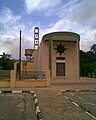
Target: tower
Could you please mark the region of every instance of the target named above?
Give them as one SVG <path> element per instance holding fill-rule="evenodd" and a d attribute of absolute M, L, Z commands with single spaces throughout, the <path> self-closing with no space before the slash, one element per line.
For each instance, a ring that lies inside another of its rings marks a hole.
<path fill-rule="evenodd" d="M 34 51 L 33 49 L 25 49 L 25 51 L 26 61 L 29 62 L 33 61 L 33 56 L 32 55 Z"/>
<path fill-rule="evenodd" d="M 36 27 L 34 29 L 34 50 L 38 50 L 39 44 L 39 29 L 40 28 Z"/>

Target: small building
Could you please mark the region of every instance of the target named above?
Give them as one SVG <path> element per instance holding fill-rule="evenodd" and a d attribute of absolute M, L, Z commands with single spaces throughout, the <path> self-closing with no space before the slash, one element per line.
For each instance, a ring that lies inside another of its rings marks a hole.
<path fill-rule="evenodd" d="M 49 33 L 43 36 L 42 40 L 38 49 L 34 51 L 33 55 L 34 59 L 34 70 L 37 71 L 45 71 L 49 69 L 50 71 L 50 77 L 53 78 L 69 78 L 67 79 L 77 78 L 75 79 L 79 78 L 79 47 L 80 35 L 76 33 L 70 32 L 52 32 L 54 33 Z"/>

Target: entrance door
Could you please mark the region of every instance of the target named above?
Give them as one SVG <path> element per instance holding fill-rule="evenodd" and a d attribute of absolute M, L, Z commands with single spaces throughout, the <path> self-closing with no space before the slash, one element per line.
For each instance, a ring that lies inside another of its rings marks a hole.
<path fill-rule="evenodd" d="M 56 63 L 56 76 L 65 76 L 65 63 Z"/>

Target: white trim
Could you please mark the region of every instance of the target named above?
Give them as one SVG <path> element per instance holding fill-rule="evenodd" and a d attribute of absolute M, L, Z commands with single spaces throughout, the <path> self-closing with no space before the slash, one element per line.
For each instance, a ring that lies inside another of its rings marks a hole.
<path fill-rule="evenodd" d="M 86 114 L 90 116 L 94 119 L 96 120 L 96 117 L 89 113 L 90 112 L 85 111 Z"/>
<path fill-rule="evenodd" d="M 40 109 L 38 105 L 36 108 L 36 116 L 40 111 Z"/>
<path fill-rule="evenodd" d="M 75 106 L 79 106 L 77 103 L 73 102 L 72 102 Z"/>
<path fill-rule="evenodd" d="M 34 94 L 35 92 L 34 91 L 30 91 L 30 93 Z"/>
<path fill-rule="evenodd" d="M 70 99 L 66 96 L 63 96 L 67 99 Z"/>
<path fill-rule="evenodd" d="M 12 93 L 22 93 L 22 91 L 12 91 Z"/>
<path fill-rule="evenodd" d="M 56 60 L 56 63 L 65 63 L 65 60 Z"/>

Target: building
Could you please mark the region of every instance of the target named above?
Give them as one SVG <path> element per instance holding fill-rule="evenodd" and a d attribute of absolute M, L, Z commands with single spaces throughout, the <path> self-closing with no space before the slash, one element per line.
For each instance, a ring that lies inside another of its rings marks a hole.
<path fill-rule="evenodd" d="M 36 51 L 35 49 L 33 55 L 34 59 L 34 70 L 37 71 L 45 71 L 49 69 L 50 71 L 50 77 L 53 78 L 69 78 L 67 79 L 77 78 L 75 79 L 79 78 L 79 47 L 80 35 L 76 33 L 70 32 L 52 32 L 54 33 L 49 33 L 43 36 L 42 40 L 39 46 L 38 42 L 39 40 L 38 35 L 40 33 L 36 34 L 37 36 L 36 42 L 38 46 L 38 49 L 36 46 Z M 35 38 L 34 41 L 35 43 Z"/>

